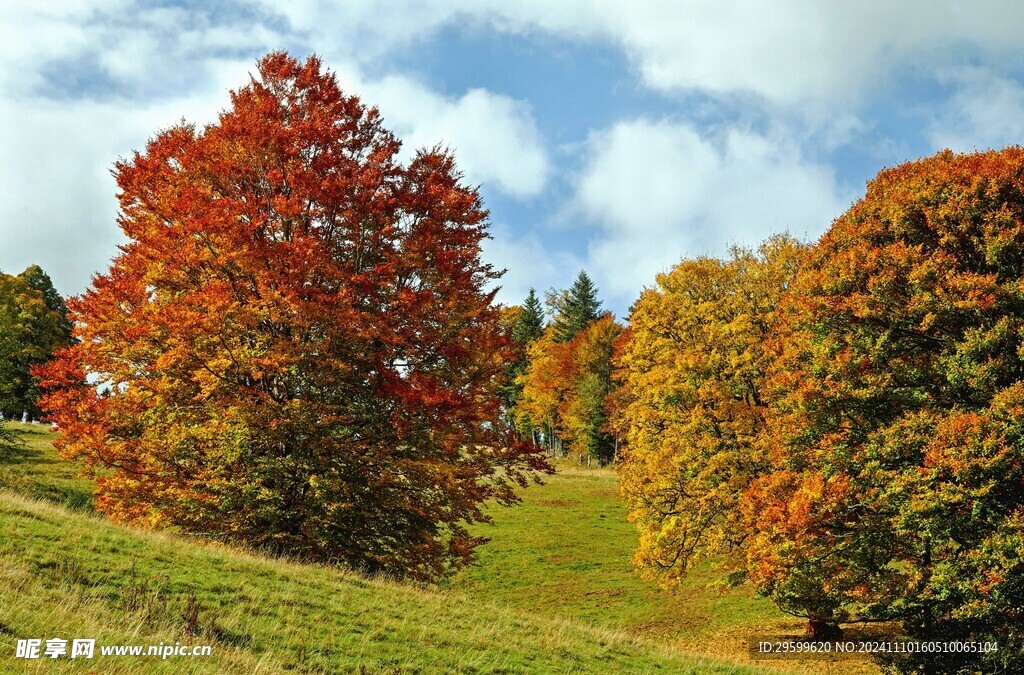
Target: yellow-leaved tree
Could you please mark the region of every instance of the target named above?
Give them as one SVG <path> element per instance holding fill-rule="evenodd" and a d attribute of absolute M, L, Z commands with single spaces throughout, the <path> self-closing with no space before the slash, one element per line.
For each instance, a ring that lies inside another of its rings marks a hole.
<path fill-rule="evenodd" d="M 619 345 L 616 376 L 622 386 L 613 399 L 613 427 L 624 435 L 625 447 L 620 455 L 620 489 L 629 506 L 629 517 L 641 533 L 634 561 L 646 575 L 670 584 L 681 579 L 694 564 L 713 556 L 726 555 L 727 569 L 742 577 L 742 556 L 730 556 L 741 551 L 745 535 L 737 506 L 749 482 L 767 470 L 762 443 L 766 405 L 763 381 L 770 356 L 765 345 L 773 330 L 774 308 L 798 266 L 806 247 L 787 235 L 768 239 L 756 252 L 735 248 L 727 260 L 704 258 L 683 261 L 670 272 L 657 277 L 656 286 L 645 291 L 632 308 L 630 337 Z"/>
<path fill-rule="evenodd" d="M 569 341 L 561 341 L 557 325 L 549 326 L 542 337 L 529 346 L 527 367 L 517 380 L 522 392 L 517 407 L 520 428 L 542 429 L 545 443 L 550 451 L 563 455 L 571 453 L 581 462 L 595 460 L 601 465 L 614 461 L 617 444 L 607 420 L 608 398 L 613 389 L 612 358 L 615 344 L 624 329 L 608 312 L 588 324 Z"/>

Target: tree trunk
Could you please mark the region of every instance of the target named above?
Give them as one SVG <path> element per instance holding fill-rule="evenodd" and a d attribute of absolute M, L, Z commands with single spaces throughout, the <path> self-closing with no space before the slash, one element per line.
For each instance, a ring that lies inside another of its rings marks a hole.
<path fill-rule="evenodd" d="M 841 638 L 843 634 L 841 629 L 837 624 L 825 619 L 811 618 L 808 622 L 806 634 L 810 641 L 815 642 L 823 642 Z"/>

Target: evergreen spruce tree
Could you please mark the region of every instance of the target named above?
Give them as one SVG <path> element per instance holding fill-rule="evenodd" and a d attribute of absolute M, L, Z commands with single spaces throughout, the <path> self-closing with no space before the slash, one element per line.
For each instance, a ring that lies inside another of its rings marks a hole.
<path fill-rule="evenodd" d="M 513 338 L 516 343 L 524 347 L 541 336 L 543 332 L 544 316 L 544 310 L 542 304 L 537 295 L 534 288 L 530 288 L 528 295 L 523 305 L 523 311 L 519 316 L 513 331 Z"/>
<path fill-rule="evenodd" d="M 565 342 L 570 341 L 601 315 L 601 303 L 597 296 L 599 290 L 584 270 L 581 270 L 573 284 L 564 296 L 556 300 L 554 328 L 556 341 Z"/>

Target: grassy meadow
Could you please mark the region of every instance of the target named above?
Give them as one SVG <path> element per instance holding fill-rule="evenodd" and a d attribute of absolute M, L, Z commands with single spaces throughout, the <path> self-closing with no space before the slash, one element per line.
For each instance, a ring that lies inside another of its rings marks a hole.
<path fill-rule="evenodd" d="M 420 588 L 384 580 L 367 579 L 340 570 L 276 559 L 177 536 L 118 527 L 91 513 L 90 481 L 78 477 L 76 465 L 58 460 L 50 445 L 52 436 L 44 426 L 12 424 L 26 440 L 26 447 L 0 463 L 0 672 L 18 672 L 186 673 L 420 673 L 443 672 L 480 673 L 633 673 L 876 672 L 868 662 L 849 657 L 842 661 L 751 658 L 749 641 L 800 634 L 803 622 L 780 615 L 771 604 L 740 591 L 721 592 L 705 570 L 671 593 L 641 581 L 628 562 L 635 537 L 616 494 L 614 473 L 565 466 L 544 485 L 525 490 L 523 506 L 493 510 L 495 523 L 477 529 L 493 540 L 481 548 L 478 564 L 459 573 L 441 588 Z M 211 657 L 97 657 L 92 660 L 14 660 L 15 641 L 20 637 L 96 637 L 98 644 L 212 644 Z"/>

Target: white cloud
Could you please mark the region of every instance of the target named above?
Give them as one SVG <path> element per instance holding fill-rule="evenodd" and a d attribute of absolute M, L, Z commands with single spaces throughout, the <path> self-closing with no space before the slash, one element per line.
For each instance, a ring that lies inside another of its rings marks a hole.
<path fill-rule="evenodd" d="M 200 124 L 214 120 L 218 110 L 226 104 L 228 83 L 244 83 L 248 62 L 210 63 L 211 83 L 185 97 L 145 103 L 123 99 L 67 102 L 38 99 L 0 100 L 0 270 L 17 273 L 33 262 L 44 266 L 61 292 L 82 291 L 91 274 L 106 268 L 122 237 L 116 225 L 116 187 L 110 172 L 116 160 L 142 147 L 151 135 L 178 122 L 183 116 Z"/>
<path fill-rule="evenodd" d="M 18 271 L 32 262 L 44 265 L 62 292 L 80 292 L 92 273 L 104 269 L 121 237 L 115 225 L 115 186 L 108 172 L 116 159 L 142 147 L 149 136 L 183 119 L 201 124 L 211 121 L 229 104 L 227 90 L 244 85 L 260 54 L 301 42 L 301 35 L 279 31 L 281 26 L 238 11 L 217 15 L 213 9 L 150 8 L 127 0 L 72 0 L 42 3 L 26 0 L 4 0 L 0 10 L 0 269 Z M 404 139 L 407 155 L 420 145 L 450 144 L 470 182 L 483 182 L 516 197 L 534 196 L 544 187 L 551 171 L 548 157 L 527 103 L 483 89 L 472 89 L 456 97 L 439 94 L 412 79 L 399 76 L 370 79 L 361 76 L 362 66 L 347 53 L 325 63 L 342 71 L 341 84 L 381 108 L 390 126 Z M 344 33 L 320 38 L 326 46 L 345 42 Z M 402 23 L 386 21 L 388 31 Z"/>
<path fill-rule="evenodd" d="M 501 0 L 242 0 L 180 9 L 155 8 L 132 0 L 3 0 L 0 7 L 0 182 L 0 268 L 18 266 L 50 254 L 64 290 L 79 290 L 99 260 L 112 254 L 113 187 L 106 172 L 114 158 L 141 146 L 148 134 L 182 117 L 205 122 L 227 103 L 225 88 L 242 84 L 255 56 L 273 48 L 320 52 L 346 88 L 381 108 L 387 122 L 406 142 L 406 153 L 419 145 L 450 144 L 469 179 L 522 199 L 543 194 L 555 170 L 528 103 L 484 88 L 442 92 L 405 73 L 386 73 L 387 55 L 427 42 L 446 26 L 473 26 L 531 37 L 538 32 L 575 42 L 606 43 L 626 53 L 645 86 L 667 94 L 704 92 L 727 119 L 754 118 L 793 133 L 755 133 L 738 124 L 709 132 L 690 124 L 633 120 L 592 135 L 573 207 L 598 225 L 588 236 L 591 264 L 600 266 L 605 287 L 630 294 L 684 254 L 716 252 L 728 241 L 752 242 L 773 229 L 818 234 L 847 202 L 828 166 L 809 160 L 799 148 L 831 150 L 863 139 L 873 122 L 861 120 L 862 104 L 909 74 L 922 80 L 956 85 L 955 93 L 926 134 L 936 144 L 960 148 L 1011 143 L 1024 134 L 1024 89 L 1006 74 L 1022 64 L 1019 36 L 1024 4 L 998 1 L 902 0 L 898 2 L 711 0 L 522 0 L 512 3 Z M 537 234 L 504 234 L 488 250 L 510 262 L 544 251 Z M 797 131 L 795 119 L 807 123 L 807 111 L 818 121 Z M 34 178 L 57 175 L 59 184 Z M 560 275 L 543 267 L 556 284 Z"/>
<path fill-rule="evenodd" d="M 1024 86 L 1020 82 L 1001 77 L 984 68 L 962 69 L 950 74 L 949 81 L 956 85 L 956 91 L 930 126 L 928 130 L 928 137 L 935 149 L 948 148 L 959 151 L 971 151 L 977 149 L 998 148 L 1008 145 L 1024 143 Z"/>
<path fill-rule="evenodd" d="M 974 56 L 996 64 L 1015 57 L 1019 65 L 1019 28 L 1024 20 L 1024 4 L 1001 0 L 978 0 L 968 3 L 951 0 L 905 0 L 886 2 L 795 0 L 737 0 L 726 3 L 716 0 L 522 0 L 513 3 L 502 0 L 308 0 L 283 4 L 262 0 L 267 10 L 283 12 L 297 28 L 335 39 L 333 48 L 353 58 L 375 59 L 381 52 L 424 39 L 444 25 L 471 21 L 509 32 L 543 31 L 573 40 L 599 40 L 618 45 L 631 58 L 647 86 L 663 91 L 700 91 L 727 98 L 752 95 L 785 108 L 809 106 L 820 111 L 848 105 L 885 86 L 894 74 L 911 71 L 926 75 Z"/>
<path fill-rule="evenodd" d="M 123 8 L 130 0 L 58 0 L 41 4 L 30 0 L 8 0 L 0 5 L 0 92 L 7 96 L 28 90 L 42 83 L 41 63 L 69 57 L 87 48 L 89 36 L 83 24 L 98 13 L 115 12 Z"/>
<path fill-rule="evenodd" d="M 377 81 L 362 81 L 355 86 L 364 101 L 379 108 L 387 125 L 404 141 L 403 151 L 408 157 L 415 149 L 442 144 L 453 148 L 460 168 L 472 183 L 486 183 L 516 197 L 534 196 L 546 186 L 550 172 L 549 158 L 528 106 L 520 101 L 482 89 L 472 89 L 458 98 L 445 97 L 406 77 L 390 76 Z"/>
<path fill-rule="evenodd" d="M 566 286 L 584 265 L 583 260 L 570 251 L 554 247 L 547 243 L 534 231 L 518 232 L 513 228 L 499 223 L 491 227 L 492 238 L 484 242 L 482 256 L 485 261 L 495 266 L 497 270 L 506 269 L 506 274 L 495 284 L 501 287 L 496 299 L 503 304 L 521 304 L 532 286 L 541 297 L 548 288 Z"/>
<path fill-rule="evenodd" d="M 116 225 L 116 187 L 110 171 L 117 158 L 142 148 L 150 135 L 183 119 L 201 124 L 212 121 L 228 102 L 227 90 L 244 84 L 252 64 L 245 61 L 209 64 L 210 84 L 188 96 L 145 103 L 120 98 L 108 101 L 48 101 L 42 98 L 0 102 L 0 215 L 0 271 L 17 272 L 34 262 L 43 265 L 63 293 L 82 291 L 92 273 L 106 268 L 122 237 Z M 382 89 L 385 114 L 408 142 L 405 152 L 418 145 L 447 141 L 457 148 L 458 161 L 470 180 L 494 183 L 516 195 L 540 189 L 550 169 L 543 148 L 533 136 L 532 120 L 510 99 L 475 90 L 456 100 L 447 100 L 421 87 L 393 80 Z M 501 240 L 488 247 L 497 266 L 513 268 L 517 271 L 502 283 L 518 294 L 524 274 L 547 273 L 534 266 L 524 268 L 521 260 L 529 260 L 540 244 L 535 237 L 519 240 L 505 230 Z M 403 105 L 417 106 L 419 117 L 406 113 Z M 489 155 L 486 143 L 490 137 L 497 145 Z"/>
<path fill-rule="evenodd" d="M 115 159 L 143 146 L 150 135 L 186 117 L 200 123 L 212 120 L 227 101 L 227 85 L 244 83 L 250 59 L 235 60 L 189 49 L 187 40 L 202 41 L 206 28 L 201 16 L 189 22 L 184 12 L 140 9 L 128 0 L 62 0 L 44 3 L 10 0 L 0 6 L 0 269 L 14 273 L 35 262 L 44 266 L 62 293 L 82 291 L 92 274 L 105 268 L 122 237 L 116 226 L 116 188 L 110 172 Z M 160 91 L 161 95 L 143 95 L 146 89 Z"/>
<path fill-rule="evenodd" d="M 830 167 L 803 159 L 794 142 L 782 133 L 772 137 L 732 126 L 706 136 L 689 124 L 660 121 L 636 120 L 617 124 L 609 130 L 593 135 L 589 142 L 590 160 L 578 183 L 575 208 L 600 225 L 590 240 L 588 269 L 593 269 L 601 286 L 623 298 L 629 297 L 685 256 L 723 253 L 730 244 L 754 245 L 773 233 L 788 231 L 797 236 L 818 236 L 850 201 L 839 188 Z"/>
<path fill-rule="evenodd" d="M 928 75 L 944 65 L 957 63 L 971 54 L 997 63 L 1012 56 L 1019 62 L 1020 27 L 1024 18 L 1024 4 L 997 0 L 977 0 L 968 4 L 954 0 L 905 0 L 886 2 L 787 0 L 769 2 L 746 0 L 724 3 L 714 0 L 642 0 L 631 2 L 575 0 L 575 19 L 557 22 L 536 9 L 544 3 L 533 3 L 536 25 L 570 33 L 583 26 L 620 44 L 635 62 L 648 86 L 665 91 L 697 90 L 724 97 L 752 94 L 784 107 L 808 106 L 828 110 L 855 103 L 887 85 L 893 76 L 912 70 Z M 530 10 L 508 9 L 523 14 Z"/>

